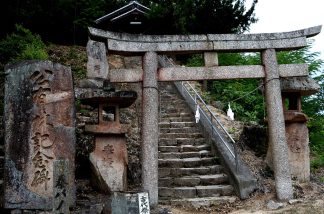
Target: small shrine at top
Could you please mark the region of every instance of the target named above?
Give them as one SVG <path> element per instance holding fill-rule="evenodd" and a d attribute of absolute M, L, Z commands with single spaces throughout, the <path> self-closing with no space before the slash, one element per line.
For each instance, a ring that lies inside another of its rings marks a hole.
<path fill-rule="evenodd" d="M 144 33 L 149 27 L 149 22 L 147 16 L 147 14 L 151 9 L 143 5 L 136 1 L 130 1 L 128 4 L 99 18 L 94 21 L 96 26 L 101 29 L 113 31 L 117 32 L 136 33 Z"/>

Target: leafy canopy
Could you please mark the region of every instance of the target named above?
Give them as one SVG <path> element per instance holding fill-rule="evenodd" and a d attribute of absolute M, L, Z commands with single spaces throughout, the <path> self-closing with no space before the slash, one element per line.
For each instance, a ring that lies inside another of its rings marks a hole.
<path fill-rule="evenodd" d="M 9 35 L 4 39 L 0 40 L 0 62 L 5 63 L 21 60 L 37 59 L 44 60 L 48 58 L 47 53 L 45 49 L 45 45 L 41 39 L 39 35 L 34 34 L 29 30 L 20 25 L 16 25 L 16 31 Z"/>
<path fill-rule="evenodd" d="M 6 1 L 0 6 L 3 10 L 0 14 L 0 24 L 2 27 L 0 34 L 0 38 L 5 37 L 8 32 L 12 32 L 16 23 L 20 24 L 42 36 L 45 41 L 63 44 L 85 44 L 88 37 L 87 27 L 93 24 L 94 20 L 119 8 L 127 4 L 129 0 L 33 0 L 17 1 Z M 149 16 L 151 28 L 147 33 L 155 34 L 202 33 L 227 33 L 242 32 L 247 30 L 251 23 L 257 22 L 254 14 L 254 10 L 257 0 L 254 1 L 250 8 L 246 9 L 245 4 L 245 0 L 139 0 L 139 2 L 151 8 L 151 12 Z"/>
<path fill-rule="evenodd" d="M 212 33 L 234 33 L 243 32 L 249 29 L 250 24 L 257 21 L 254 14 L 254 11 L 257 0 L 254 0 L 250 8 L 246 9 L 245 4 L 245 0 L 155 0 L 151 1 L 142 1 L 150 4 L 152 11 L 150 14 L 151 21 L 157 26 L 152 29 L 153 33 L 160 34 L 191 33 L 197 34 Z"/>

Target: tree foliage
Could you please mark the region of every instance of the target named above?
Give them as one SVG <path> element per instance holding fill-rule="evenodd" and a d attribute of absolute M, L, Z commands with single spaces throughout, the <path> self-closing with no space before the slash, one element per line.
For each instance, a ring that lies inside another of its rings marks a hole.
<path fill-rule="evenodd" d="M 244 80 L 234 80 L 208 81 L 208 87 L 209 93 L 213 100 L 217 100 L 226 104 L 230 102 L 232 108 L 236 114 L 237 118 L 246 121 L 263 121 L 265 115 L 263 103 L 263 97 L 261 90 L 257 90 L 261 83 L 261 80 L 246 79 Z M 319 133 L 323 129 L 323 125 L 324 111 L 324 89 L 323 61 L 317 57 L 319 53 L 310 51 L 311 44 L 307 47 L 297 51 L 281 52 L 277 53 L 278 64 L 290 64 L 307 63 L 309 68 L 310 75 L 321 85 L 321 90 L 315 95 L 307 97 L 303 97 L 303 110 L 310 118 L 309 126 L 311 131 L 314 130 L 314 132 Z M 220 53 L 219 56 L 219 65 L 246 65 L 261 64 L 260 54 Z M 188 60 L 187 65 L 190 66 L 203 66 L 203 60 L 201 55 L 196 55 Z M 224 104 L 224 111 L 226 107 Z"/>
<path fill-rule="evenodd" d="M 307 63 L 308 65 L 310 75 L 316 80 L 321 87 L 320 91 L 316 94 L 308 97 L 303 97 L 302 102 L 302 110 L 309 118 L 308 124 L 310 139 L 310 147 L 315 158 L 313 159 L 311 164 L 313 169 L 316 169 L 324 166 L 324 101 L 324 83 L 323 60 L 319 59 L 319 53 L 310 51 L 311 44 L 307 47 L 296 51 L 282 52 L 277 53 L 278 64 L 290 64 Z M 262 123 L 265 115 L 265 108 L 262 94 L 259 90 L 255 90 L 260 86 L 260 81 L 256 80 L 223 80 L 221 81 L 210 81 L 208 85 L 209 91 L 209 97 L 213 100 L 221 101 L 225 104 L 230 102 L 237 119 L 245 121 L 253 121 Z M 219 61 L 220 65 L 242 65 L 261 64 L 260 54 L 219 54 Z M 192 66 L 203 66 L 203 60 L 201 55 L 196 55 L 189 60 L 187 65 Z M 228 105 L 224 105 L 224 109 L 225 111 Z"/>
<path fill-rule="evenodd" d="M 0 33 L 0 38 L 5 36 L 9 32 L 13 32 L 15 24 L 20 24 L 42 36 L 45 41 L 64 44 L 84 44 L 87 39 L 87 27 L 92 24 L 93 20 L 123 5 L 128 1 L 124 0 L 45 0 L 13 0 L 11 1 L 2 1 L 0 7 L 2 10 L 0 14 L 0 22 L 3 30 Z"/>
<path fill-rule="evenodd" d="M 247 31 L 250 25 L 258 20 L 254 16 L 254 11 L 257 0 L 255 0 L 249 9 L 246 9 L 245 4 L 245 0 L 174 0 L 152 0 L 151 3 L 151 7 L 152 11 L 150 15 L 152 22 L 158 26 L 153 29 L 153 33 L 162 34 L 189 33 L 201 34 L 208 33 L 235 33 Z"/>
<path fill-rule="evenodd" d="M 2 1 L 0 15 L 0 23 L 2 27 L 0 34 L 0 38 L 5 37 L 8 32 L 13 32 L 15 24 L 20 24 L 40 35 L 46 41 L 63 44 L 85 44 L 88 36 L 87 31 L 87 27 L 93 24 L 94 20 L 123 6 L 130 1 L 124 0 L 26 0 L 13 0 L 11 1 Z M 257 0 L 251 6 L 247 11 L 244 5 L 245 0 L 178 0 L 174 1 L 168 0 L 143 0 L 139 2 L 152 8 L 149 18 L 151 19 L 152 27 L 149 33 L 169 34 L 174 33 L 220 33 L 241 32 L 247 30 L 250 24 L 256 21 L 254 14 L 254 8 Z"/>
<path fill-rule="evenodd" d="M 235 113 L 235 117 L 239 120 L 245 121 L 249 121 L 262 122 L 264 118 L 264 104 L 262 92 L 258 88 L 260 85 L 260 80 L 256 79 L 237 79 L 233 80 L 222 80 L 208 81 L 208 87 L 209 95 L 211 100 L 219 101 L 223 103 L 223 110 L 226 111 L 228 102 L 231 106 L 231 107 Z M 220 66 L 234 65 L 247 65 L 260 64 L 260 54 L 248 54 L 250 55 L 235 53 L 218 53 L 219 61 Z M 196 56 L 188 60 L 188 66 L 203 66 L 203 61 L 201 55 Z"/>
<path fill-rule="evenodd" d="M 0 40 L 0 62 L 4 64 L 10 62 L 20 60 L 37 59 L 41 59 L 43 60 L 49 58 L 45 49 L 45 45 L 41 39 L 39 35 L 33 33 L 29 30 L 20 25 L 16 25 L 16 29 L 13 33 L 8 35 L 5 39 Z"/>

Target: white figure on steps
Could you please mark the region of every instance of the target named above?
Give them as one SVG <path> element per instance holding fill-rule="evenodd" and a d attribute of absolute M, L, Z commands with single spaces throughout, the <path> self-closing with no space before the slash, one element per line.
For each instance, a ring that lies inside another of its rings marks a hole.
<path fill-rule="evenodd" d="M 198 123 L 200 119 L 199 107 L 197 104 L 197 107 L 195 115 L 196 123 Z"/>
<path fill-rule="evenodd" d="M 228 105 L 227 116 L 232 120 L 234 120 L 234 113 L 231 108 L 230 106 L 230 102 Z"/>

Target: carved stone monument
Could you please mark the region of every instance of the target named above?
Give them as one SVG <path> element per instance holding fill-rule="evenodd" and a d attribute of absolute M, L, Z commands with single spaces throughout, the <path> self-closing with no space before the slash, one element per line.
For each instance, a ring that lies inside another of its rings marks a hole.
<path fill-rule="evenodd" d="M 5 97 L 4 119 L 5 123 L 5 175 L 4 204 L 5 208 L 14 209 L 32 209 L 51 210 L 53 206 L 53 164 L 56 159 L 65 159 L 69 161 L 70 165 L 68 170 L 70 175 L 67 184 L 71 188 L 70 202 L 73 206 L 75 199 L 74 164 L 75 146 L 75 114 L 73 84 L 71 72 L 70 68 L 54 63 L 47 61 L 25 61 L 20 63 L 6 66 Z"/>
<path fill-rule="evenodd" d="M 96 41 L 90 40 L 89 40 L 87 44 L 87 54 L 88 58 L 87 67 L 87 77 L 93 79 L 99 78 L 100 79 L 104 79 L 108 78 L 108 70 L 109 68 L 106 53 L 106 48 L 104 43 Z"/>
<path fill-rule="evenodd" d="M 125 191 L 127 188 L 127 167 L 128 159 L 125 134 L 127 130 L 126 125 L 120 124 L 119 113 L 119 108 L 124 108 L 129 106 L 136 100 L 137 96 L 136 92 L 130 91 L 121 91 L 117 92 L 113 91 L 104 91 L 101 89 L 93 89 L 81 94 L 81 102 L 84 104 L 90 105 L 98 108 L 98 124 L 94 125 L 86 125 L 85 130 L 87 132 L 95 135 L 95 150 L 90 155 L 90 159 L 92 170 L 92 184 L 102 191 L 109 193 L 116 191 Z"/>

